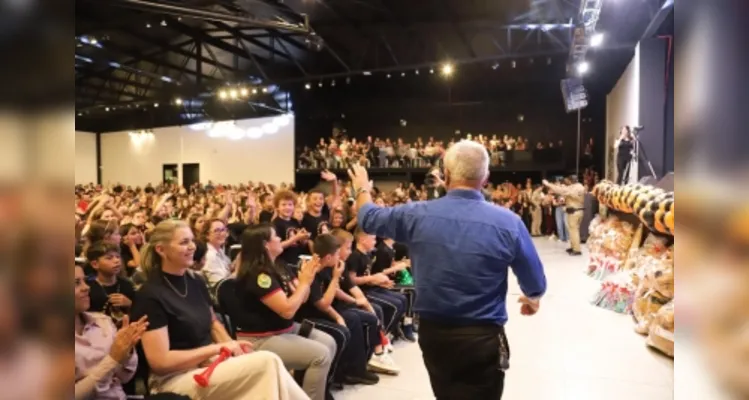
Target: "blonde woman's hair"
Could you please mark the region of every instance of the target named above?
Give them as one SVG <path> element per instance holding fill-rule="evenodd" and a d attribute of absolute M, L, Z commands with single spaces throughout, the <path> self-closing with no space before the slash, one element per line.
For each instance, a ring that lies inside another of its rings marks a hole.
<path fill-rule="evenodd" d="M 141 248 L 141 269 L 147 280 L 161 279 L 162 273 L 162 262 L 161 257 L 154 248 L 158 245 L 164 245 L 171 241 L 176 230 L 182 228 L 190 228 L 186 221 L 169 219 L 159 222 L 151 233 L 148 242 Z"/>

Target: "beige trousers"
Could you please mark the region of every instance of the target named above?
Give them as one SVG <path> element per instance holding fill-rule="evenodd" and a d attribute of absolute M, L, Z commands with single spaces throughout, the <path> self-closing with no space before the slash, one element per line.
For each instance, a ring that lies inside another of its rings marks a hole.
<path fill-rule="evenodd" d="M 581 252 L 580 226 L 582 222 L 583 215 L 583 211 L 577 211 L 571 214 L 567 214 L 566 222 L 569 235 L 570 243 L 572 250 L 577 252 Z"/>
<path fill-rule="evenodd" d="M 541 228 L 543 219 L 542 208 L 538 205 L 531 213 L 531 220 L 532 218 L 531 227 L 531 236 L 541 236 Z"/>
<path fill-rule="evenodd" d="M 209 386 L 205 388 L 199 387 L 194 380 L 193 375 L 203 372 L 204 368 L 195 369 L 178 375 L 163 379 L 153 379 L 152 390 L 159 392 L 171 392 L 187 396 L 194 400 L 309 400 L 309 398 L 297 384 L 287 370 L 279 357 L 273 353 L 265 351 L 256 351 L 250 354 L 230 358 L 218 365 L 211 375 Z"/>

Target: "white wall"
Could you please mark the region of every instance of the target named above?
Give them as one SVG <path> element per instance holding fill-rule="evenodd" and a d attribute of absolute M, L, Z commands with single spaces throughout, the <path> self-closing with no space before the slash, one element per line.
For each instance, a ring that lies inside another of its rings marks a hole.
<path fill-rule="evenodd" d="M 640 76 L 639 43 L 633 58 L 625 71 L 607 98 L 606 168 L 605 175 L 607 179 L 615 180 L 617 175 L 616 166 L 616 153 L 614 147 L 614 143 L 618 136 L 620 128 L 625 125 L 634 126 L 639 126 L 640 82 Z M 638 169 L 636 165 L 631 171 L 637 181 L 637 173 Z"/>
<path fill-rule="evenodd" d="M 273 134 L 264 134 L 257 138 L 230 139 L 225 137 L 210 137 L 206 131 L 194 130 L 186 126 L 171 127 L 154 129 L 151 137 L 132 136 L 127 132 L 101 134 L 102 180 L 104 184 L 111 183 L 120 183 L 128 185 L 144 185 L 148 183 L 156 184 L 162 182 L 163 164 L 178 164 L 181 178 L 181 163 L 200 163 L 200 181 L 204 183 L 210 180 L 216 183 L 236 184 L 252 180 L 276 184 L 283 182 L 294 182 L 294 123 L 292 117 L 289 123 Z M 236 126 L 245 129 L 257 129 L 275 120 L 271 117 L 236 121 Z"/>
<path fill-rule="evenodd" d="M 96 138 L 96 134 L 88 132 L 75 131 L 75 183 L 80 184 L 97 183 L 97 173 Z"/>

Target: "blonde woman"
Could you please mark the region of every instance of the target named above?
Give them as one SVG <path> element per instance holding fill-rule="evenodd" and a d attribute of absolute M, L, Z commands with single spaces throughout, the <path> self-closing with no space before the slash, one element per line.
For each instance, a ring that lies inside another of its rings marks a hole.
<path fill-rule="evenodd" d="M 282 361 L 275 354 L 268 352 L 253 352 L 250 342 L 234 341 L 214 315 L 206 285 L 190 271 L 195 250 L 192 231 L 186 223 L 176 220 L 167 220 L 158 224 L 151 235 L 149 242 L 142 250 L 142 269 L 147 279 L 137 293 L 132 312 L 133 321 L 147 316 L 149 325 L 141 340 L 146 358 L 151 370 L 151 389 L 157 392 L 172 392 L 185 395 L 191 398 L 223 400 L 258 400 L 263 399 L 292 400 L 308 398 L 284 367 Z M 193 376 L 218 356 L 222 347 L 228 348 L 233 355 L 214 370 L 208 387 L 202 388 L 195 383 Z"/>

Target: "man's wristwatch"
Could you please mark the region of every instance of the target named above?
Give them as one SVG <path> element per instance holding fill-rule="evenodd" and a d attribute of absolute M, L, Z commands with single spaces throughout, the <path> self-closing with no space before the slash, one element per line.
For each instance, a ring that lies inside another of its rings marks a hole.
<path fill-rule="evenodd" d="M 363 193 L 369 193 L 370 190 L 367 188 L 358 188 L 356 191 L 356 195 L 358 196 Z"/>

